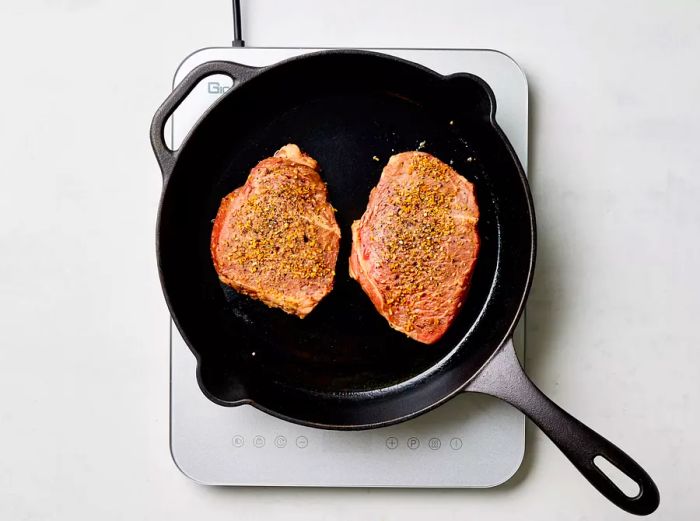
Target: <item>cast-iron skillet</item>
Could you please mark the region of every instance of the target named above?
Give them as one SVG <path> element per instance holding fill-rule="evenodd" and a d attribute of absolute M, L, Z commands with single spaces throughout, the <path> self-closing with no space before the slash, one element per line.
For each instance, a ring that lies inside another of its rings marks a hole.
<path fill-rule="evenodd" d="M 493 395 L 510 402 L 533 420 L 602 494 L 628 512 L 644 515 L 656 510 L 659 500 L 658 490 L 646 472 L 621 450 L 579 422 L 544 396 L 522 372 L 510 339 L 529 291 L 535 256 L 535 220 L 529 188 L 521 166 L 506 137 L 495 122 L 496 100 L 487 83 L 469 73 L 444 77 L 414 63 L 376 53 L 353 51 L 326 51 L 296 57 L 266 68 L 254 68 L 227 62 L 210 62 L 197 67 L 181 82 L 155 114 L 150 136 L 164 179 L 157 231 L 157 253 L 162 286 L 173 320 L 198 361 L 197 379 L 204 394 L 215 403 L 228 406 L 249 404 L 290 422 L 327 429 L 364 429 L 389 425 L 420 415 L 465 390 Z M 455 169 L 474 183 L 481 212 L 479 227 L 482 245 L 470 293 L 454 325 L 436 345 L 421 345 L 392 330 L 348 273 L 350 226 L 365 210 L 370 190 L 376 185 L 383 165 L 393 153 L 419 147 L 454 165 Z M 222 197 L 244 183 L 251 167 L 290 141 L 318 160 L 342 233 L 335 289 L 304 321 L 236 293 L 219 283 L 208 251 L 212 222 Z M 169 151 L 163 140 L 164 123 L 184 98 L 204 77 L 220 72 L 234 78 L 234 87 L 203 116 L 177 152 Z M 600 454 L 635 480 L 641 489 L 637 497 L 627 497 L 592 461 Z"/>

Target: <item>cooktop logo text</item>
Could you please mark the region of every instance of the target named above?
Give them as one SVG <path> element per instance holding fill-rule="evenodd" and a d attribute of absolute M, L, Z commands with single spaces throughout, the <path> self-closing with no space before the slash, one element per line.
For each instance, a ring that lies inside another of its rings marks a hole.
<path fill-rule="evenodd" d="M 231 86 L 223 85 L 217 81 L 209 81 L 207 84 L 207 92 L 211 94 L 222 94 L 229 90 Z"/>

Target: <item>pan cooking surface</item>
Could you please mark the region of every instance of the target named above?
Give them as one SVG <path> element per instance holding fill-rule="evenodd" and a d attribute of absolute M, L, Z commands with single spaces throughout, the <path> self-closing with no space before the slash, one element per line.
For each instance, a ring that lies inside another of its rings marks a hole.
<path fill-rule="evenodd" d="M 362 390 L 385 387 L 412 377 L 428 369 L 449 353 L 455 342 L 454 334 L 433 346 L 422 345 L 391 329 L 348 273 L 348 259 L 351 243 L 351 223 L 365 211 L 370 191 L 378 182 L 382 167 L 394 152 L 414 149 L 424 140 L 426 150 L 448 162 L 453 160 L 459 171 L 478 184 L 482 174 L 478 163 L 466 161 L 476 155 L 451 128 L 448 121 L 392 94 L 369 93 L 315 98 L 302 105 L 294 105 L 270 121 L 266 127 L 250 135 L 250 141 L 256 144 L 236 155 L 211 192 L 211 209 L 223 195 L 244 183 L 250 167 L 287 142 L 295 142 L 319 161 L 342 234 L 335 288 L 306 319 L 301 320 L 270 308 L 225 286 L 220 289 L 226 296 L 223 319 L 237 322 L 238 326 L 249 331 L 245 338 L 252 341 L 236 344 L 246 356 L 254 351 L 257 362 L 273 373 L 274 378 L 289 380 L 292 385 L 312 385 L 318 389 L 337 391 Z M 480 230 L 486 244 L 480 256 L 480 266 L 464 310 L 457 321 L 463 325 L 474 321 L 484 301 L 490 285 L 493 268 L 493 245 L 487 239 L 493 235 L 493 215 L 486 206 Z M 201 236 L 206 236 L 207 224 L 202 222 Z M 464 330 L 455 324 L 454 331 Z"/>

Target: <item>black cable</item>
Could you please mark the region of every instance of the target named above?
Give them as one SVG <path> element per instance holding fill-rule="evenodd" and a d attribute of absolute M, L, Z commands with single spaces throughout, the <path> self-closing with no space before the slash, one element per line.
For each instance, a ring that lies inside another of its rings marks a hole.
<path fill-rule="evenodd" d="M 233 14 L 233 25 L 234 39 L 232 42 L 232 47 L 244 47 L 245 43 L 242 38 L 241 21 L 241 17 L 240 0 L 233 0 L 232 4 Z"/>

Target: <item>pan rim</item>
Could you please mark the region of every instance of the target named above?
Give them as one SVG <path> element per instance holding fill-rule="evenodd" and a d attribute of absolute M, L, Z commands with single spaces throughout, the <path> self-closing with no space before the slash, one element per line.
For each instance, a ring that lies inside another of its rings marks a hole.
<path fill-rule="evenodd" d="M 173 321 L 197 361 L 197 380 L 201 390 L 211 401 L 224 406 L 234 406 L 249 404 L 262 411 L 290 422 L 312 427 L 339 430 L 357 430 L 387 426 L 405 421 L 425 413 L 447 402 L 462 391 L 488 364 L 512 335 L 513 330 L 522 315 L 532 283 L 536 254 L 536 229 L 534 207 L 528 181 L 523 168 L 507 138 L 495 120 L 496 106 L 495 96 L 486 82 L 475 74 L 463 73 L 443 75 L 423 65 L 390 55 L 374 51 L 346 49 L 330 49 L 317 51 L 292 57 L 272 65 L 257 68 L 245 66 L 255 71 L 251 78 L 242 82 L 239 87 L 254 85 L 256 79 L 269 70 L 289 65 L 297 61 L 324 55 L 368 55 L 399 62 L 415 68 L 438 79 L 447 79 L 457 76 L 468 76 L 482 85 L 489 96 L 491 103 L 489 114 L 489 122 L 504 145 L 517 168 L 521 188 L 526 197 L 528 227 L 530 232 L 529 251 L 526 279 L 518 298 L 518 303 L 502 338 L 479 368 L 451 390 L 429 405 L 413 412 L 386 420 L 367 423 L 323 423 L 290 416 L 274 409 L 251 397 L 230 401 L 223 400 L 210 393 L 202 382 L 201 372 L 202 364 L 201 355 L 189 339 L 178 317 L 174 311 L 161 266 L 162 260 L 160 249 L 161 211 L 170 181 L 177 170 L 177 159 L 173 164 L 169 175 L 165 176 L 161 196 L 157 225 L 157 239 L 156 246 L 161 287 Z M 457 344 L 435 365 L 408 379 L 384 388 L 343 393 L 344 396 L 362 400 L 369 400 L 385 392 L 400 393 L 414 381 L 422 379 L 451 357 L 451 353 L 462 349 L 463 345 Z M 211 112 L 215 110 L 223 100 L 238 90 L 237 88 L 229 91 L 207 110 L 191 129 L 178 151 L 178 156 L 187 149 L 191 137 Z"/>

